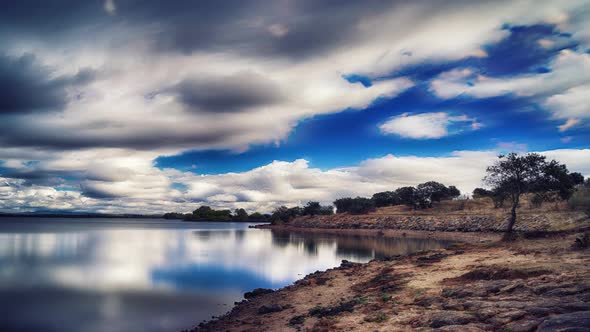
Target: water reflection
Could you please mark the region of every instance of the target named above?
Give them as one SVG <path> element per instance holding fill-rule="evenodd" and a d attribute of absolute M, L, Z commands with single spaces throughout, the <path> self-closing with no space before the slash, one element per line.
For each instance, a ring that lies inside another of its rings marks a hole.
<path fill-rule="evenodd" d="M 413 239 L 391 239 L 357 236 L 345 236 L 276 232 L 265 230 L 247 229 L 248 224 L 218 223 L 185 223 L 172 221 L 116 220 L 7 219 L 0 221 L 0 313 L 0 330 L 42 331 L 148 331 L 177 330 L 189 327 L 198 321 L 227 311 L 233 302 L 240 300 L 244 292 L 257 287 L 277 288 L 291 283 L 306 274 L 339 265 L 342 259 L 363 262 L 373 258 L 442 247 L 447 243 L 435 240 Z"/>

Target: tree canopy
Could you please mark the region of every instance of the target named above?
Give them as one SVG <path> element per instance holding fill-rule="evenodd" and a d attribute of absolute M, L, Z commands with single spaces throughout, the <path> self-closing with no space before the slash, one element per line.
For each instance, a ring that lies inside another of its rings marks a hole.
<path fill-rule="evenodd" d="M 511 216 L 506 230 L 507 234 L 511 233 L 516 222 L 517 218 L 517 211 L 520 201 L 521 195 L 529 193 L 554 193 L 558 195 L 563 199 L 567 199 L 572 195 L 575 182 L 580 180 L 577 176 L 571 176 L 565 165 L 561 164 L 554 160 L 547 162 L 546 157 L 535 153 L 531 153 L 524 155 L 519 155 L 515 153 L 511 153 L 507 155 L 500 155 L 497 161 L 486 169 L 487 176 L 483 180 L 492 187 L 492 191 L 497 195 L 503 195 L 509 199 L 511 203 Z"/>

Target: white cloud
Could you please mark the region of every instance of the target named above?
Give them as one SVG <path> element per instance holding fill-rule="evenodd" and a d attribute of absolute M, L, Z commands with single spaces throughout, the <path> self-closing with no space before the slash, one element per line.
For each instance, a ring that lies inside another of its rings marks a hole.
<path fill-rule="evenodd" d="M 560 132 L 564 132 L 577 125 L 581 123 L 581 120 L 579 119 L 574 118 L 570 118 L 563 124 L 559 126 L 558 127 Z"/>
<path fill-rule="evenodd" d="M 379 126 L 382 133 L 387 134 L 394 134 L 405 138 L 422 139 L 436 139 L 449 135 L 448 127 L 454 123 L 469 122 L 472 130 L 476 130 L 480 128 L 481 124 L 465 115 L 459 116 L 452 116 L 444 112 L 436 112 L 434 113 L 425 113 L 413 115 L 406 113 L 399 116 L 393 117 Z"/>
<path fill-rule="evenodd" d="M 167 211 L 191 211 L 202 203 L 217 208 L 245 208 L 251 211 L 257 210 L 267 212 L 280 205 L 302 205 L 313 199 L 329 205 L 336 198 L 351 196 L 370 196 L 374 193 L 433 180 L 458 187 L 462 192 L 469 193 L 476 187 L 481 186 L 486 167 L 495 160 L 499 150 L 488 151 L 457 151 L 448 156 L 436 157 L 401 156 L 388 155 L 381 158 L 368 159 L 353 167 L 324 170 L 310 167 L 308 161 L 301 159 L 290 162 L 278 161 L 244 172 L 213 175 L 201 175 L 169 169 L 161 170 L 152 166 L 148 155 L 130 155 L 129 164 L 135 174 L 122 181 L 118 178 L 109 178 L 107 170 L 102 175 L 104 181 L 92 180 L 84 183 L 92 193 L 114 196 L 109 199 L 87 197 L 72 189 L 59 191 L 51 187 L 39 185 L 25 185 L 25 180 L 0 178 L 0 211 L 25 211 L 35 209 L 63 209 L 83 211 L 139 213 L 161 213 Z M 579 172 L 590 177 L 590 150 L 565 149 L 540 152 L 566 164 L 570 170 Z M 46 162 L 41 161 L 39 167 L 49 172 L 64 169 L 71 171 L 93 169 L 100 165 L 81 164 L 66 166 L 68 160 L 72 160 L 71 156 L 61 156 Z M 119 164 L 127 164 L 124 156 L 115 157 L 111 160 L 106 153 L 100 157 L 105 164 L 112 163 L 114 172 Z M 181 183 L 187 186 L 187 191 L 172 190 L 172 183 Z"/>
<path fill-rule="evenodd" d="M 431 83 L 431 88 L 434 93 L 443 98 L 451 98 L 461 95 L 469 95 L 480 98 L 484 98 L 509 94 L 537 98 L 551 112 L 553 117 L 557 119 L 569 119 L 573 118 L 586 119 L 590 118 L 590 110 L 588 106 L 590 99 L 590 54 L 574 52 L 569 50 L 563 50 L 551 65 L 551 72 L 542 74 L 527 74 L 510 78 L 492 78 L 479 75 L 475 76 L 471 70 L 454 70 L 442 74 Z"/>

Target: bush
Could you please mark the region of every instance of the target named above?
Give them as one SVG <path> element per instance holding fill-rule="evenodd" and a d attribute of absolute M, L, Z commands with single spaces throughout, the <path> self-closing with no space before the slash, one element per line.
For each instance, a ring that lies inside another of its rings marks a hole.
<path fill-rule="evenodd" d="M 387 191 L 383 192 L 375 193 L 372 197 L 373 202 L 374 200 L 375 207 L 381 207 L 392 206 L 400 204 L 400 199 L 398 195 L 394 192 L 392 191 Z"/>
<path fill-rule="evenodd" d="M 303 209 L 302 211 L 302 215 L 307 215 L 311 216 L 318 215 L 329 215 L 333 214 L 333 210 L 332 206 L 322 206 L 319 202 L 315 202 L 309 201 Z"/>
<path fill-rule="evenodd" d="M 364 214 L 374 210 L 375 204 L 372 199 L 360 197 L 354 198 L 345 198 L 337 199 L 334 203 L 337 209 L 337 213 L 341 213 L 348 212 L 352 214 Z"/>
<path fill-rule="evenodd" d="M 582 210 L 586 211 L 590 214 L 590 188 L 586 187 L 581 187 L 576 190 L 572 196 L 568 201 L 569 206 L 573 209 Z"/>

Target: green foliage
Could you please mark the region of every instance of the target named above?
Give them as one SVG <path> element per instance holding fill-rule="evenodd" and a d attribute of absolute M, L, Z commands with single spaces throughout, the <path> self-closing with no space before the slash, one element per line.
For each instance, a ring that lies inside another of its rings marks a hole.
<path fill-rule="evenodd" d="M 372 199 L 360 197 L 354 198 L 345 198 L 337 199 L 334 203 L 337 209 L 337 213 L 342 213 L 347 212 L 353 214 L 364 214 L 374 210 L 375 206 L 374 202 Z"/>
<path fill-rule="evenodd" d="M 197 209 L 193 211 L 192 215 L 190 216 L 189 220 L 200 221 L 232 221 L 232 215 L 230 210 L 215 210 L 207 206 L 202 206 Z"/>
<path fill-rule="evenodd" d="M 400 204 L 403 204 L 413 208 L 415 204 L 414 205 L 415 197 L 414 199 L 416 189 L 415 188 L 410 186 L 405 186 L 407 187 L 402 187 L 395 190 L 397 191 L 395 191 L 398 196 L 400 200 Z"/>
<path fill-rule="evenodd" d="M 302 211 L 302 215 L 307 215 L 311 216 L 320 215 L 329 215 L 333 214 L 333 210 L 332 206 L 323 206 L 318 202 L 309 201 L 303 209 Z"/>
<path fill-rule="evenodd" d="M 383 192 L 375 193 L 372 197 L 373 202 L 374 200 L 375 207 L 382 207 L 399 205 L 400 203 L 400 199 L 396 192 L 392 191 L 387 191 Z"/>
<path fill-rule="evenodd" d="M 570 178 L 574 185 L 579 185 L 584 184 L 584 177 L 581 173 L 577 172 L 573 172 L 569 174 Z"/>
<path fill-rule="evenodd" d="M 242 221 L 240 222 L 248 221 L 249 216 L 245 210 L 246 209 L 241 208 L 240 209 L 236 209 L 233 216 L 233 220 L 236 221 Z"/>
<path fill-rule="evenodd" d="M 163 216 L 164 219 L 183 219 L 187 218 L 188 214 L 178 213 L 173 212 L 169 213 L 165 213 Z"/>
<path fill-rule="evenodd" d="M 287 208 L 286 206 L 280 206 L 274 210 L 270 218 L 271 224 L 280 224 L 287 223 L 294 218 L 302 215 L 303 209 L 300 207 Z"/>
<path fill-rule="evenodd" d="M 546 157 L 535 153 L 531 153 L 521 156 L 515 153 L 511 153 L 507 155 L 500 155 L 496 163 L 486 169 L 487 174 L 484 181 L 493 188 L 495 195 L 503 195 L 509 198 L 512 205 L 511 210 L 511 216 L 507 230 L 507 234 L 511 232 L 517 217 L 516 210 L 519 204 L 521 195 L 529 193 L 539 194 L 535 200 L 542 200 L 546 197 L 555 197 L 552 195 L 557 195 L 562 199 L 568 199 L 572 194 L 574 190 L 574 182 L 579 180 L 578 176 L 571 177 L 565 165 L 561 164 L 554 160 L 547 162 Z"/>

